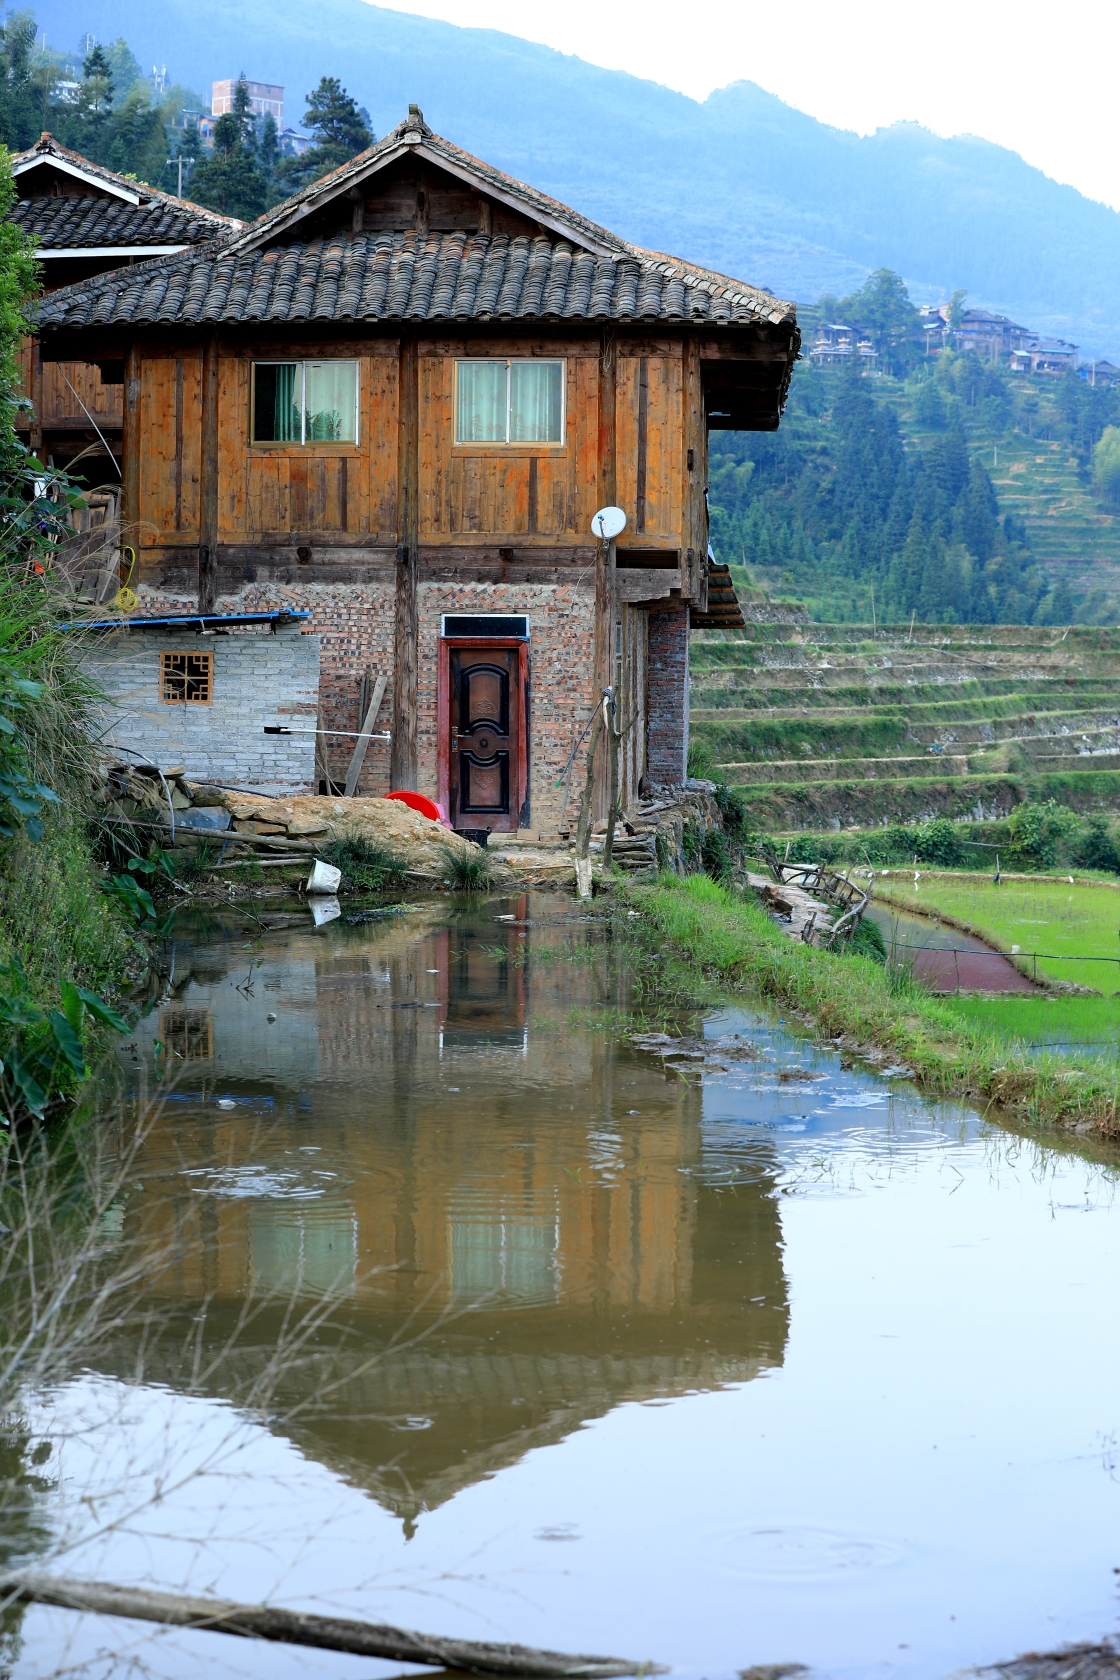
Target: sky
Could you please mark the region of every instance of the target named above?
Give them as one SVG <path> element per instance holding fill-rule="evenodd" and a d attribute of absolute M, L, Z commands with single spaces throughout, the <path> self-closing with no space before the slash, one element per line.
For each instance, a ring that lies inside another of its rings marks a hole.
<path fill-rule="evenodd" d="M 1059 14 L 1039 0 L 974 0 L 964 11 L 902 4 L 899 0 L 852 0 L 841 10 L 823 0 L 803 0 L 794 8 L 762 8 L 748 0 L 707 0 L 701 9 L 661 0 L 564 0 L 560 6 L 526 5 L 523 0 L 380 0 L 392 9 L 514 34 L 598 64 L 662 83 L 699 100 L 732 81 L 750 79 L 793 106 L 829 124 L 865 133 L 900 120 L 915 120 L 945 137 L 966 132 L 1008 147 L 1052 177 L 1120 210 L 1120 149 L 1117 145 L 1112 90 L 1120 46 L 1120 6 L 1089 0 L 1077 14 Z"/>

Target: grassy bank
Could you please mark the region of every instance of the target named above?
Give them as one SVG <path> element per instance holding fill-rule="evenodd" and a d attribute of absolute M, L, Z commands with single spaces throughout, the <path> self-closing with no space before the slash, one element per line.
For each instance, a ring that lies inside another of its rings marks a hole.
<path fill-rule="evenodd" d="M 1031 1058 L 987 1029 L 867 958 L 834 956 L 791 941 L 753 900 L 741 898 L 704 876 L 625 887 L 627 899 L 647 916 L 663 941 L 669 941 L 687 965 L 728 990 L 775 1001 L 848 1049 L 905 1064 L 923 1088 L 940 1096 L 958 1096 L 1011 1109 L 1024 1121 L 1057 1125 L 1104 1136 L 1120 1136 L 1120 1078 L 1103 1061 L 1042 1054 Z"/>

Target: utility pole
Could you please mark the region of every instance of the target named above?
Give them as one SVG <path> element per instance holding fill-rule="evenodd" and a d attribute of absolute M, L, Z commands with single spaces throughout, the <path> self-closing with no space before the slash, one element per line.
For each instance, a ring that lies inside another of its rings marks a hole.
<path fill-rule="evenodd" d="M 167 158 L 166 163 L 169 167 L 177 164 L 178 168 L 178 173 L 177 198 L 182 198 L 184 156 L 180 153 L 176 158 Z M 189 162 L 192 160 L 185 160 Z"/>

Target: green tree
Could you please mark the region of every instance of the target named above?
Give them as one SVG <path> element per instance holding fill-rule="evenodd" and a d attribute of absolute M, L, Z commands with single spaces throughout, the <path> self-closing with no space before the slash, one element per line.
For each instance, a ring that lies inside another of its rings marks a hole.
<path fill-rule="evenodd" d="M 919 317 L 901 277 L 887 268 L 880 268 L 869 277 L 861 291 L 843 301 L 842 318 L 850 320 L 870 335 L 886 369 L 892 370 L 913 358 L 918 347 Z"/>
<path fill-rule="evenodd" d="M 118 107 L 138 84 L 148 89 L 141 68 L 124 37 L 118 37 L 114 42 L 98 49 L 108 68 L 113 90 L 113 106 Z"/>
<path fill-rule="evenodd" d="M 37 62 L 35 48 L 37 25 L 32 12 L 22 10 L 9 13 L 0 26 L 0 140 L 14 150 L 20 150 L 32 144 L 46 125 L 53 68 Z"/>
<path fill-rule="evenodd" d="M 1111 425 L 1106 427 L 1093 451 L 1092 462 L 1092 472 L 1094 485 L 1102 499 L 1115 505 L 1120 503 L 1120 428 Z"/>
<path fill-rule="evenodd" d="M 274 176 L 274 192 L 276 199 L 291 195 L 364 150 L 374 141 L 367 115 L 341 85 L 337 78 L 323 77 L 318 86 L 307 98 L 307 108 L 304 119 L 317 138 L 317 144 L 299 157 L 286 158 L 277 166 Z"/>
<path fill-rule="evenodd" d="M 953 329 L 959 328 L 962 319 L 964 301 L 967 296 L 967 290 L 959 288 L 953 291 L 948 305 L 947 316 L 949 326 Z"/>

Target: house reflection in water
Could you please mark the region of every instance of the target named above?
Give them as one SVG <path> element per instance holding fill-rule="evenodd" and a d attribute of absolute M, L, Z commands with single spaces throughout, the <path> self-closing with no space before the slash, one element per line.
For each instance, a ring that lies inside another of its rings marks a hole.
<path fill-rule="evenodd" d="M 625 982 L 608 964 L 600 925 L 583 923 L 565 902 L 517 900 L 450 921 L 425 911 L 316 932 L 274 932 L 247 984 L 242 936 L 222 941 L 204 933 L 178 955 L 180 982 L 165 1009 L 190 1019 L 190 1043 L 210 1052 L 184 1059 L 164 1119 L 148 1141 L 128 1224 L 149 1248 L 167 1330 L 156 1378 L 182 1380 L 176 1337 L 208 1300 L 207 1341 L 219 1347 L 249 1295 L 277 1292 L 251 1337 L 261 1361 L 290 1294 L 336 1297 L 331 1327 L 284 1377 L 278 1410 L 321 1394 L 342 1373 L 352 1378 L 286 1433 L 407 1519 L 625 1400 L 649 1400 L 746 1380 L 782 1362 L 788 1319 L 778 1211 L 764 1147 L 755 1173 L 729 1193 L 702 1182 L 700 1091 L 598 1028 L 626 1003 Z M 227 1393 L 252 1370 L 253 1350 L 244 1347 L 214 1369 L 212 1393 Z"/>

